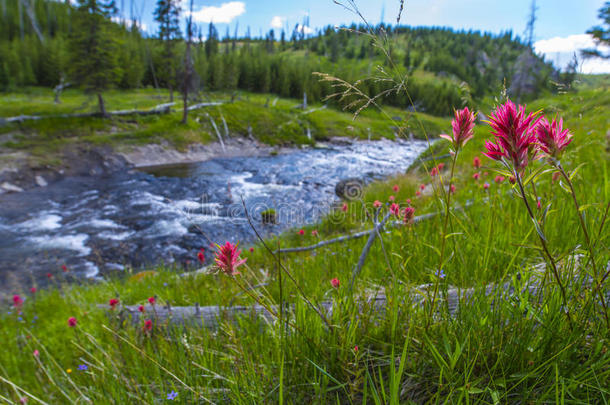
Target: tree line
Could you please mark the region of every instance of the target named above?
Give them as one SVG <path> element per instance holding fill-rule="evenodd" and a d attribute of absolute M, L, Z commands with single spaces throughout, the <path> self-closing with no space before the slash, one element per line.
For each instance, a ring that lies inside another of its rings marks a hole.
<path fill-rule="evenodd" d="M 337 30 L 329 26 L 308 36 L 299 25 L 291 33 L 270 31 L 261 38 L 227 33 L 221 37 L 214 23 L 204 26 L 193 24 L 189 32 L 182 33 L 185 11 L 178 0 L 157 0 L 153 17 L 158 25 L 155 34 L 144 34 L 136 21 L 121 21 L 115 0 L 79 0 L 75 3 L 45 0 L 0 0 L 0 90 L 16 89 L 22 86 L 55 86 L 64 81 L 97 95 L 103 112 L 103 91 L 114 87 L 127 89 L 148 86 L 168 88 L 172 99 L 174 91 L 189 92 L 191 98 L 207 91 L 248 91 L 274 94 L 285 97 L 301 98 L 305 92 L 310 100 L 321 100 L 335 92 L 329 83 L 320 81 L 312 72 L 325 72 L 353 83 L 368 73 L 372 79 L 359 83 L 359 88 L 368 95 L 375 95 L 397 84 L 379 77 L 376 66 L 382 66 L 389 78 L 406 78 L 407 92 L 388 92 L 383 102 L 406 108 L 413 102 L 421 110 L 438 115 L 447 115 L 467 101 L 498 93 L 504 84 L 509 85 L 519 70 L 520 58 L 531 49 L 510 32 L 497 35 L 475 31 L 456 31 L 445 28 L 376 26 L 371 33 L 380 38 L 390 38 L 384 43 L 391 59 L 387 59 L 369 36 L 355 33 L 366 31 L 367 27 L 354 25 Z M 530 98 L 551 89 L 550 81 L 562 79 L 551 65 L 534 55 L 534 68 L 530 73 Z M 31 7 L 33 18 L 28 17 L 27 7 Z"/>

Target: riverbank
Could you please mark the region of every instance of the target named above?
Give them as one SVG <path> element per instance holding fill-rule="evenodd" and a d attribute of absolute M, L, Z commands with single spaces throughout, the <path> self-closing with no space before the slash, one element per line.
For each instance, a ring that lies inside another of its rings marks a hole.
<path fill-rule="evenodd" d="M 181 124 L 181 113 L 177 107 L 162 114 L 143 116 L 114 116 L 110 118 L 84 117 L 63 118 L 58 115 L 74 112 L 81 113 L 95 112 L 96 101 L 77 90 L 67 90 L 62 96 L 60 105 L 54 103 L 51 89 L 31 88 L 18 93 L 0 93 L 0 118 L 24 114 L 38 115 L 47 118 L 0 124 L 0 186 L 6 193 L 36 187 L 70 176 L 88 173 L 104 173 L 134 165 L 168 164 L 204 160 L 214 156 L 230 156 L 273 153 L 303 145 L 311 146 L 338 137 L 358 139 L 393 139 L 397 137 L 421 139 L 441 133 L 447 125 L 447 119 L 387 107 L 386 114 L 395 118 L 392 123 L 379 111 L 365 111 L 355 121 L 349 112 L 344 112 L 316 103 L 303 107 L 298 100 L 283 99 L 270 95 L 246 93 L 233 94 L 217 93 L 207 94 L 206 105 L 191 112 L 188 124 Z M 144 89 L 127 91 L 111 91 L 106 95 L 108 110 L 150 109 L 168 101 L 168 93 L 162 90 Z"/>

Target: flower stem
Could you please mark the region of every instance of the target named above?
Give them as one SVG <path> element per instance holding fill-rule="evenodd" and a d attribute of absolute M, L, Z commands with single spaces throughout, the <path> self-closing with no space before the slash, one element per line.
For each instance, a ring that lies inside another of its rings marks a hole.
<path fill-rule="evenodd" d="M 451 198 L 451 189 L 459 150 L 456 149 L 453 159 L 451 169 L 447 193 L 445 214 L 443 227 L 441 235 L 441 244 L 439 261 L 434 286 L 434 290 L 430 305 L 430 310 L 426 328 L 428 328 L 430 324 L 433 315 L 441 277 L 440 276 L 442 270 L 444 255 L 446 244 L 446 234 L 449 221 Z"/>
<path fill-rule="evenodd" d="M 541 233 L 541 229 L 538 234 L 543 250 L 548 258 L 550 264 L 554 275 L 557 282 L 560 288 L 565 309 L 569 324 L 571 330 L 573 330 L 572 320 L 570 314 L 567 301 L 567 296 L 559 274 L 557 268 L 555 261 L 548 249 L 545 239 Z M 517 182 L 519 186 L 522 198 L 527 209 L 529 215 L 532 221 L 537 221 L 530 206 L 528 202 L 522 182 L 521 177 L 517 171 L 518 170 L 514 170 L 514 175 Z"/>
<path fill-rule="evenodd" d="M 595 260 L 592 243 L 584 220 L 584 216 L 580 208 L 571 179 L 565 171 L 560 162 L 558 161 L 556 165 L 569 187 L 579 220 L 581 228 L 583 231 L 588 250 L 589 250 L 590 260 L 593 266 L 594 276 L 596 284 L 596 291 L 599 295 L 604 312 L 604 316 L 608 327 L 610 328 L 610 321 L 608 317 L 608 313 L 607 306 L 604 295 L 601 290 L 601 286 L 599 280 L 599 274 Z"/>

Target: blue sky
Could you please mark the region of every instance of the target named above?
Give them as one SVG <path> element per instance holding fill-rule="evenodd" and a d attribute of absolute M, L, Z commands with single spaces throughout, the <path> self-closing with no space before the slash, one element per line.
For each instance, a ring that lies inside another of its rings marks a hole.
<path fill-rule="evenodd" d="M 329 25 L 338 26 L 360 21 L 358 17 L 330 0 L 289 0 L 275 1 L 253 0 L 194 0 L 194 16 L 197 23 L 207 25 L 211 19 L 216 24 L 221 35 L 225 34 L 228 26 L 232 34 L 238 23 L 240 35 L 249 27 L 254 37 L 275 28 L 277 37 L 283 27 L 290 33 L 296 24 L 303 24 L 305 16 L 309 16 L 309 28 L 313 30 Z M 460 29 L 472 29 L 497 33 L 510 30 L 519 35 L 523 33 L 532 0 L 405 0 L 405 8 L 403 12 L 401 23 L 410 25 L 445 26 Z M 537 0 L 538 14 L 535 35 L 538 51 L 546 54 L 549 59 L 560 65 L 567 63 L 577 48 L 587 46 L 590 42 L 584 34 L 587 29 L 599 23 L 597 13 L 605 0 Z M 400 0 L 385 0 L 379 1 L 355 0 L 363 15 L 373 24 L 380 23 L 383 14 L 384 22 L 395 24 Z M 116 0 L 123 8 L 125 17 L 129 18 L 132 3 L 135 14 L 149 33 L 153 34 L 157 31 L 152 16 L 156 0 Z M 610 62 L 597 61 L 594 69 L 610 72 Z M 188 7 L 188 0 L 182 0 L 184 8 Z"/>

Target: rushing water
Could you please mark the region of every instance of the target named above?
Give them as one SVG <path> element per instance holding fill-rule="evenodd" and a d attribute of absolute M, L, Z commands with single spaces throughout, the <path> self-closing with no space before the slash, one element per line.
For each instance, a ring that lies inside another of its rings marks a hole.
<path fill-rule="evenodd" d="M 327 148 L 298 150 L 290 153 L 264 157 L 219 158 L 200 163 L 161 167 L 149 170 L 118 172 L 105 177 L 85 177 L 67 178 L 43 188 L 37 188 L 22 193 L 0 195 L 0 285 L 4 285 L 10 272 L 19 279 L 44 279 L 47 272 L 57 273 L 65 263 L 75 275 L 97 278 L 107 272 L 121 270 L 126 266 L 139 267 L 162 262 L 183 265 L 196 259 L 196 252 L 203 247 L 210 258 L 210 242 L 240 241 L 246 244 L 254 239 L 254 235 L 245 218 L 241 200 L 242 196 L 258 227 L 266 234 L 312 222 L 329 210 L 336 197 L 333 189 L 339 180 L 350 177 L 359 177 L 368 181 L 404 171 L 426 147 L 425 142 L 362 141 L 349 145 L 332 145 Z M 271 207 L 277 210 L 279 223 L 273 226 L 260 224 L 260 211 Z"/>

